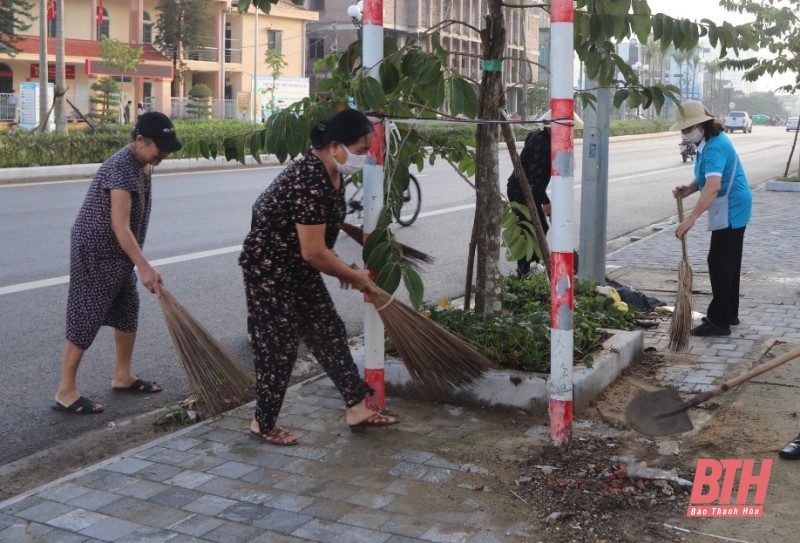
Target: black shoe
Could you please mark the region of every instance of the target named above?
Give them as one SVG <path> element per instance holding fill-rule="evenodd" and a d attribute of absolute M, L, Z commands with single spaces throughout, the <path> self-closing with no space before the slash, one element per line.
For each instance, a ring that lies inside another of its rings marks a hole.
<path fill-rule="evenodd" d="M 779 453 L 779 457 L 783 459 L 787 459 L 792 460 L 800 459 L 800 435 L 785 446 Z"/>
<path fill-rule="evenodd" d="M 736 326 L 740 324 L 740 320 L 735 317 L 729 320 L 729 325 L 732 326 Z M 707 317 L 702 317 L 701 319 L 703 323 L 710 323 L 710 322 Z"/>
<path fill-rule="evenodd" d="M 692 335 L 701 337 L 712 336 L 726 336 L 731 334 L 731 330 L 729 326 L 721 327 L 716 326 L 707 320 L 698 326 L 692 329 Z"/>

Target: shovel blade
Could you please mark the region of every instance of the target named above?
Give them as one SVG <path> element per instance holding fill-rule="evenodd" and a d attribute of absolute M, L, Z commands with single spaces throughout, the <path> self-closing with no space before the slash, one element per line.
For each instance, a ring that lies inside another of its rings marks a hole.
<path fill-rule="evenodd" d="M 641 394 L 632 400 L 627 407 L 625 416 L 627 423 L 638 433 L 650 436 L 665 436 L 689 431 L 694 428 L 685 409 L 681 409 L 685 404 L 675 388 L 666 388 Z"/>

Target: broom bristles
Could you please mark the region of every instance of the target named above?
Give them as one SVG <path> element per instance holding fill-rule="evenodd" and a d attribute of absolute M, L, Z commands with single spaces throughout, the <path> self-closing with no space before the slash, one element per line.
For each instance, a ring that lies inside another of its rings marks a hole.
<path fill-rule="evenodd" d="M 412 379 L 432 392 L 445 393 L 455 388 L 463 388 L 475 381 L 490 368 L 491 362 L 455 335 L 406 305 L 398 301 L 383 290 L 368 293 L 383 322 L 389 337 L 399 353 Z"/>
<path fill-rule="evenodd" d="M 432 256 L 399 242 L 403 254 L 402 259 L 404 263 L 415 268 L 419 268 L 421 264 L 431 264 L 436 260 Z M 349 223 L 342 223 L 341 230 L 362 246 L 364 243 L 364 233 L 362 228 Z"/>
<path fill-rule="evenodd" d="M 174 346 L 191 388 L 198 397 L 200 411 L 208 416 L 215 416 L 229 409 L 252 400 L 255 395 L 255 376 L 246 368 L 198 321 L 179 303 L 171 293 L 162 287 L 159 302 Z"/>
<path fill-rule="evenodd" d="M 691 333 L 692 317 L 691 299 L 693 275 L 690 265 L 686 259 L 682 259 L 679 265 L 678 272 L 678 288 L 676 298 L 675 308 L 669 330 L 669 349 L 674 352 L 680 352 L 685 351 L 688 347 Z"/>

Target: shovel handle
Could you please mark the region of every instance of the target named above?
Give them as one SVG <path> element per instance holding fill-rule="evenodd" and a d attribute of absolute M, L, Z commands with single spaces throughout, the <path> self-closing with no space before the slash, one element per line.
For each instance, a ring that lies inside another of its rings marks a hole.
<path fill-rule="evenodd" d="M 715 387 L 710 390 L 699 394 L 690 399 L 686 403 L 687 407 L 695 406 L 711 398 L 721 394 L 739 385 L 790 361 L 800 356 L 800 346 L 791 351 L 782 355 L 747 372 L 723 383 Z"/>
<path fill-rule="evenodd" d="M 676 198 L 678 212 L 678 216 L 679 224 L 683 222 L 684 220 L 683 197 L 679 195 Z M 688 260 L 686 238 L 686 234 L 681 238 L 681 242 L 683 257 L 684 260 Z"/>

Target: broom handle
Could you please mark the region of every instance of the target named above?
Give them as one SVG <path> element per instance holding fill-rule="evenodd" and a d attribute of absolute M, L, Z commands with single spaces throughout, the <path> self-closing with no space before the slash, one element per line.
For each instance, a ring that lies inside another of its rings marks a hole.
<path fill-rule="evenodd" d="M 711 398 L 719 395 L 739 385 L 790 361 L 800 356 L 800 346 L 791 351 L 782 355 L 747 372 L 723 383 L 705 392 L 698 394 L 685 402 L 677 409 L 663 416 L 674 414 L 685 410 L 691 407 L 698 405 Z"/>
<path fill-rule="evenodd" d="M 683 197 L 679 195 L 676 199 L 678 211 L 679 224 L 683 222 L 684 220 Z M 686 238 L 686 234 L 681 238 L 681 242 L 683 257 L 684 260 L 688 261 L 687 247 Z"/>

